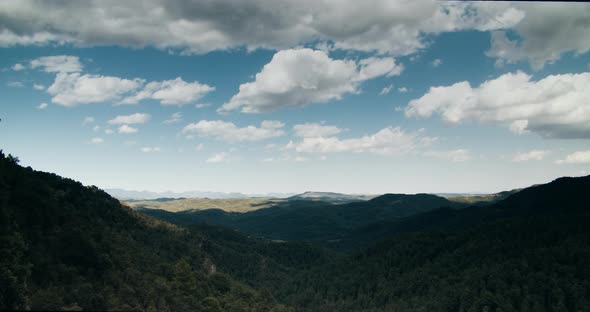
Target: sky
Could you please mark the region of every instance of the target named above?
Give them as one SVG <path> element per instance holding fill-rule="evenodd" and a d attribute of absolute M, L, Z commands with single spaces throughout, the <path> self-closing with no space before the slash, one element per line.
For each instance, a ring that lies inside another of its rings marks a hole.
<path fill-rule="evenodd" d="M 247 1 L 216 0 L 186 1 L 56 1 L 0 1 L 0 148 L 20 158 L 21 164 L 106 188 L 181 192 L 190 190 L 253 193 L 297 193 L 305 191 L 330 191 L 348 193 L 489 193 L 544 183 L 559 177 L 590 175 L 590 3 L 564 3 L 396 1 L 263 0 Z"/>

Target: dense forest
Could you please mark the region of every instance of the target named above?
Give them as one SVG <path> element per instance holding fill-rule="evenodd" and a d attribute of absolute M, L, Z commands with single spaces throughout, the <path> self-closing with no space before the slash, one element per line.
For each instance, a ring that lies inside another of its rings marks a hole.
<path fill-rule="evenodd" d="M 445 198 L 429 194 L 386 194 L 367 201 L 342 204 L 334 204 L 318 201 L 296 199 L 285 202 L 279 202 L 266 209 L 260 209 L 244 213 L 228 212 L 219 209 L 197 210 L 188 210 L 176 212 L 172 212 L 156 209 L 137 209 L 143 213 L 168 222 L 179 225 L 191 225 L 201 223 L 220 225 L 257 237 L 276 240 L 306 240 L 333 247 L 337 245 L 346 247 L 350 244 L 338 243 L 342 240 L 347 241 L 355 237 L 357 232 L 368 226 L 384 221 L 402 220 L 406 217 L 444 207 L 460 209 L 468 205 L 450 201 Z"/>
<path fill-rule="evenodd" d="M 218 270 L 213 259 L 216 248 L 209 238 L 218 234 L 207 229 L 189 230 L 175 227 L 135 213 L 104 192 L 93 186 L 87 187 L 73 180 L 19 166 L 17 158 L 0 153 L 0 303 L 0 310 L 126 310 L 181 311 L 284 311 L 285 307 L 276 303 L 269 291 L 261 288 L 256 290 Z"/>
<path fill-rule="evenodd" d="M 124 310 L 181 311 L 590 311 L 590 192 L 590 177 L 559 179 L 547 184 L 527 188 L 495 203 L 467 207 L 441 203 L 426 205 L 407 197 L 391 195 L 371 201 L 367 216 L 359 215 L 358 203 L 330 207 L 331 220 L 344 226 L 333 233 L 323 230 L 310 241 L 291 230 L 289 242 L 268 240 L 221 226 L 177 220 L 175 225 L 130 209 L 98 188 L 19 165 L 16 157 L 0 153 L 0 310 Z M 300 203 L 281 212 L 278 206 L 264 213 L 291 216 L 279 225 L 305 224 L 309 218 L 304 212 L 321 212 L 320 202 L 303 209 Z M 407 204 L 402 212 L 389 209 L 402 199 L 418 204 Z M 317 244 L 322 237 L 341 237 L 339 244 Z"/>

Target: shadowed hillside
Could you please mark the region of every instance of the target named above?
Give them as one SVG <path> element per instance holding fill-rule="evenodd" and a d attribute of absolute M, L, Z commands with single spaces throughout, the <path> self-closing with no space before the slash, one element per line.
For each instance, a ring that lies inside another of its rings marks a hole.
<path fill-rule="evenodd" d="M 451 207 L 458 208 L 466 206 L 460 203 L 455 203 L 438 196 L 426 194 L 407 195 L 403 194 L 386 194 L 367 201 L 336 205 L 319 201 L 301 200 L 291 200 L 287 202 L 277 202 L 272 207 L 244 213 L 230 213 L 219 210 L 191 211 L 184 211 L 173 213 L 163 211 L 144 209 L 141 212 L 172 223 L 183 225 L 206 223 L 221 225 L 239 230 L 246 233 L 270 239 L 289 240 L 335 241 L 343 238 L 360 228 L 376 222 L 396 220 L 441 207 Z"/>
<path fill-rule="evenodd" d="M 261 311 L 280 311 L 287 308 L 277 304 L 268 291 L 257 291 L 224 273 L 237 271 L 236 266 L 229 261 L 228 253 L 236 253 L 246 249 L 217 243 L 219 233 L 210 228 L 182 229 L 135 213 L 95 186 L 85 186 L 73 180 L 19 166 L 17 159 L 0 152 L 0 310 L 12 309 L 57 310 L 82 310 L 234 311 L 250 311 L 255 308 Z M 250 255 L 243 253 L 242 270 L 239 275 L 245 282 L 261 273 L 250 268 L 259 266 L 262 256 L 255 250 L 267 251 L 267 245 L 243 239 L 242 243 L 250 246 Z M 264 258 L 270 268 L 266 274 L 269 279 L 280 279 L 285 270 L 279 254 L 276 262 L 272 257 Z M 295 258 L 298 252 L 290 250 Z M 314 260 L 320 255 L 307 257 Z M 288 250 L 289 244 L 282 248 Z"/>
<path fill-rule="evenodd" d="M 265 217 L 285 227 L 291 222 L 302 225 L 309 221 L 311 227 L 283 232 L 295 236 L 340 222 L 342 239 L 358 248 L 357 252 L 346 255 L 301 242 L 276 242 L 253 239 L 233 230 L 212 225 L 175 226 L 133 211 L 97 188 L 55 175 L 19 166 L 17 158 L 0 154 L 0 309 L 71 310 L 208 311 L 551 311 L 590 311 L 590 212 L 590 177 L 558 179 L 547 184 L 530 187 L 488 206 L 452 207 L 446 199 L 425 194 L 409 195 L 388 194 L 366 202 L 336 205 L 310 201 L 289 201 L 290 206 L 275 207 L 242 214 L 210 210 L 198 212 L 227 218 L 265 212 Z M 270 223 L 258 223 L 267 231 L 271 230 Z M 316 220 L 320 212 L 325 218 L 323 223 Z M 259 215 L 254 215 L 252 220 L 265 220 Z"/>
<path fill-rule="evenodd" d="M 560 178 L 548 184 L 530 187 L 493 205 L 455 210 L 447 208 L 438 209 L 388 224 L 388 231 L 381 231 L 382 237 L 391 237 L 337 263 L 309 271 L 284 289 L 285 300 L 305 311 L 339 310 L 347 311 L 590 311 L 590 266 L 587 261 L 590 256 L 590 194 L 590 176 L 578 178 Z M 310 301 L 308 294 L 323 294 Z"/>

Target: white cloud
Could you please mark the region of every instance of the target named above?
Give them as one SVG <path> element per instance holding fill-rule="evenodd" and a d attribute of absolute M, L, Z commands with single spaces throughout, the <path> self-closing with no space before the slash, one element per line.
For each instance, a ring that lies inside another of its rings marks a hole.
<path fill-rule="evenodd" d="M 97 103 L 109 101 L 118 101 L 123 95 L 135 90 L 141 86 L 143 81 L 139 79 L 128 80 L 116 77 L 84 74 L 76 73 L 67 73 L 61 72 L 56 75 L 54 83 L 46 91 L 53 95 L 51 102 L 68 107 L 72 107 L 80 104 L 93 103 Z"/>
<path fill-rule="evenodd" d="M 93 127 L 93 131 L 96 132 L 98 132 L 100 130 L 100 126 L 96 125 Z"/>
<path fill-rule="evenodd" d="M 211 163 L 219 163 L 228 161 L 228 153 L 224 152 L 219 152 L 221 153 L 217 153 L 209 157 L 206 161 L 206 162 Z"/>
<path fill-rule="evenodd" d="M 262 128 L 271 129 L 279 129 L 284 127 L 285 125 L 284 123 L 280 121 L 269 120 L 265 120 L 261 122 L 261 126 Z"/>
<path fill-rule="evenodd" d="M 60 55 L 56 56 L 51 56 L 41 57 L 30 61 L 30 66 L 34 69 L 40 67 L 46 72 L 55 73 L 63 73 L 80 72 L 83 66 L 81 64 L 77 56 Z"/>
<path fill-rule="evenodd" d="M 14 81 L 6 83 L 6 86 L 11 87 L 15 87 L 17 88 L 24 87 L 24 84 L 22 82 L 18 81 Z"/>
<path fill-rule="evenodd" d="M 540 69 L 547 63 L 552 63 L 559 59 L 565 52 L 573 52 L 578 55 L 590 51 L 590 6 L 586 3 L 569 3 L 565 5 L 559 2 L 545 3 L 518 3 L 513 6 L 524 13 L 525 18 L 514 27 L 515 38 L 509 38 L 505 31 L 492 32 L 491 47 L 486 54 L 491 57 L 497 58 L 497 65 L 501 66 L 505 63 L 515 63 L 519 61 L 528 61 L 534 69 Z"/>
<path fill-rule="evenodd" d="M 204 149 L 204 144 L 202 143 L 200 143 L 196 145 L 195 148 L 196 151 L 200 151 Z"/>
<path fill-rule="evenodd" d="M 122 125 L 118 128 L 118 133 L 125 134 L 131 134 L 139 132 L 137 128 L 134 128 L 126 124 Z"/>
<path fill-rule="evenodd" d="M 590 150 L 586 150 L 588 151 L 578 151 L 571 154 L 567 155 L 565 159 L 556 161 L 559 164 L 590 164 Z"/>
<path fill-rule="evenodd" d="M 433 60 L 431 64 L 433 67 L 437 67 L 441 65 L 442 64 L 442 60 L 440 59 L 436 59 L 434 60 Z"/>
<path fill-rule="evenodd" d="M 165 120 L 164 122 L 165 124 L 169 124 L 176 123 L 182 120 L 182 113 L 180 112 L 176 112 L 171 115 L 170 119 Z"/>
<path fill-rule="evenodd" d="M 140 150 L 145 153 L 161 152 L 159 151 L 161 151 L 160 147 L 142 147 Z M 129 144 L 132 145 L 134 144 Z"/>
<path fill-rule="evenodd" d="M 302 107 L 307 105 L 341 99 L 345 94 L 358 93 L 359 85 L 362 81 L 385 75 L 397 75 L 401 72 L 403 67 L 395 63 L 394 58 L 370 58 L 361 60 L 357 63 L 351 60 L 338 60 L 330 58 L 324 51 L 305 49 L 279 50 L 255 77 L 255 81 L 240 85 L 239 92 L 223 105 L 220 111 L 226 111 L 238 109 L 246 113 L 268 112 L 284 108 Z"/>
<path fill-rule="evenodd" d="M 44 102 L 42 103 L 38 106 L 38 109 L 46 109 L 48 106 L 48 104 Z"/>
<path fill-rule="evenodd" d="M 212 121 L 206 120 L 202 120 L 197 123 L 186 125 L 182 131 L 184 133 L 194 133 L 202 137 L 211 137 L 220 140 L 229 142 L 250 141 L 257 141 L 282 136 L 285 132 L 281 129 L 284 125 L 283 123 L 275 121 L 263 121 L 260 127 L 252 126 L 252 125 L 240 128 L 232 123 L 219 120 Z"/>
<path fill-rule="evenodd" d="M 514 162 L 524 162 L 534 160 L 541 160 L 546 156 L 547 152 L 548 151 L 536 150 L 530 150 L 532 151 L 516 153 L 512 158 L 513 163 Z"/>
<path fill-rule="evenodd" d="M 16 3 L 0 1 L 0 19 L 4 21 L 0 30 L 0 46 L 61 44 L 70 43 L 78 46 L 117 45 L 136 48 L 150 46 L 162 49 L 178 49 L 185 53 L 199 53 L 243 47 L 249 50 L 260 48 L 280 49 L 291 48 L 312 40 L 332 41 L 331 49 L 348 49 L 394 55 L 410 54 L 427 46 L 427 34 L 470 29 L 483 30 L 507 28 L 519 22 L 524 16 L 522 10 L 506 4 L 489 5 L 483 4 L 445 3 L 424 0 L 418 1 L 385 0 L 355 1 L 306 0 L 294 1 L 275 1 L 271 0 L 245 1 L 220 0 L 212 1 L 153 0 L 139 6 L 131 2 L 113 3 L 100 1 L 81 6 L 74 2 L 67 2 L 57 6 L 50 3 L 21 0 Z"/>
<path fill-rule="evenodd" d="M 453 162 L 462 162 L 470 160 L 472 158 L 471 155 L 470 151 L 465 149 L 455 149 L 457 150 L 441 151 L 428 151 L 423 153 L 423 155 L 431 157 L 440 158 L 449 160 Z"/>
<path fill-rule="evenodd" d="M 366 135 L 358 138 L 342 139 L 335 137 L 304 137 L 301 141 L 297 142 L 290 141 L 286 148 L 288 150 L 293 150 L 300 153 L 333 153 L 342 152 L 371 153 L 385 155 L 399 155 L 406 154 L 420 147 L 428 146 L 435 138 L 423 137 L 418 133 L 409 133 L 404 131 L 398 127 L 389 127 L 383 129 L 372 135 Z"/>
<path fill-rule="evenodd" d="M 254 113 L 259 112 L 267 112 L 286 107 L 300 107 L 315 103 L 320 103 L 340 99 L 344 94 L 357 92 L 357 84 L 354 79 L 358 76 L 355 62 L 348 60 L 333 60 L 325 52 L 308 49 L 301 49 L 297 50 L 285 50 L 277 52 L 269 63 L 265 65 L 261 72 L 257 74 L 254 82 L 247 83 L 240 85 L 238 94 L 234 95 L 229 102 L 222 105 L 222 110 L 232 110 L 240 108 L 242 112 Z"/>
<path fill-rule="evenodd" d="M 371 57 L 369 58 L 363 59 L 358 62 L 360 68 L 356 79 L 361 81 L 366 80 L 372 79 L 384 75 L 388 77 L 400 75 L 403 70 L 403 65 L 397 64 L 393 58 L 389 57 L 381 58 Z"/>
<path fill-rule="evenodd" d="M 27 34 L 19 33 L 5 28 L 0 31 L 0 47 L 9 47 L 17 45 L 46 45 L 52 42 L 65 42 L 57 36 L 46 31 L 39 30 L 35 30 L 34 34 Z M 0 13 L 3 13 L 3 11 L 0 7 Z"/>
<path fill-rule="evenodd" d="M 33 87 L 36 90 L 45 90 L 45 86 L 41 84 L 34 84 Z"/>
<path fill-rule="evenodd" d="M 215 90 L 215 88 L 198 82 L 187 82 L 178 76 L 175 80 L 169 80 L 153 82 L 148 83 L 142 90 L 133 95 L 126 98 L 121 101 L 121 104 L 134 104 L 145 99 L 159 100 L 162 105 L 185 105 L 198 100 L 208 93 Z"/>
<path fill-rule="evenodd" d="M 201 109 L 199 108 L 203 108 L 211 106 L 211 104 L 209 103 L 198 103 L 200 104 L 196 104 L 195 107 Z"/>
<path fill-rule="evenodd" d="M 407 116 L 429 117 L 434 113 L 439 113 L 446 122 L 455 124 L 470 120 L 489 123 L 495 123 L 504 125 L 516 133 L 535 132 L 545 137 L 556 138 L 590 138 L 590 102 L 586 99 L 590 98 L 590 73 L 551 75 L 537 81 L 531 81 L 531 76 L 519 71 L 515 73 L 509 73 L 483 83 L 478 87 L 472 87 L 466 80 L 447 87 L 433 87 L 422 97 L 409 102 L 405 112 Z"/>
<path fill-rule="evenodd" d="M 382 95 L 390 93 L 390 92 L 394 87 L 394 85 L 392 84 L 388 85 L 390 86 L 385 87 L 381 90 L 380 95 Z"/>
<path fill-rule="evenodd" d="M 406 87 L 400 87 L 399 89 L 398 87 L 398 92 L 403 93 L 405 93 L 409 91 Z"/>
<path fill-rule="evenodd" d="M 163 105 L 183 105 L 197 100 L 216 88 L 197 82 L 186 82 L 179 77 L 173 80 L 150 82 L 146 84 L 145 80 L 140 78 L 128 79 L 111 76 L 107 76 L 60 72 L 56 76 L 54 82 L 46 91 L 53 95 L 52 102 L 68 107 L 75 106 L 79 104 L 96 103 L 111 101 L 117 104 L 135 104 L 142 100 L 149 99 L 157 100 Z"/>
<path fill-rule="evenodd" d="M 25 69 L 25 68 L 22 64 L 18 63 L 16 64 L 11 67 L 12 69 L 12 70 L 16 71 L 20 71 Z"/>
<path fill-rule="evenodd" d="M 105 129 L 105 134 L 109 135 L 114 133 L 115 132 L 111 129 Z"/>
<path fill-rule="evenodd" d="M 128 124 L 142 124 L 147 122 L 151 119 L 151 115 L 144 113 L 133 113 L 135 114 L 127 115 L 120 115 L 108 121 L 108 123 L 113 125 Z"/>
<path fill-rule="evenodd" d="M 90 143 L 95 144 L 100 144 L 104 142 L 104 139 L 103 139 L 99 137 L 95 137 L 90 140 Z"/>
<path fill-rule="evenodd" d="M 95 121 L 96 120 L 92 117 L 88 116 L 89 117 L 85 117 L 83 120 L 82 124 L 85 125 L 90 123 L 94 123 Z"/>
<path fill-rule="evenodd" d="M 306 123 L 302 124 L 298 124 L 292 127 L 295 132 L 295 135 L 299 137 L 327 137 L 335 135 L 340 133 L 344 130 L 334 126 L 328 126 L 317 123 Z"/>

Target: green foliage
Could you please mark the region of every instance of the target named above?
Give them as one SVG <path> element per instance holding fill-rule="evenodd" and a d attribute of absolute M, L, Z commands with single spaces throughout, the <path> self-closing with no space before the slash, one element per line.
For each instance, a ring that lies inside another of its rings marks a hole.
<path fill-rule="evenodd" d="M 16 157 L 5 156 L 0 150 L 0 286 L 0 310 L 138 310 L 161 311 L 223 311 L 230 308 L 235 311 L 270 310 L 276 306 L 274 299 L 266 297 L 242 283 L 223 273 L 211 273 L 210 268 L 215 266 L 212 256 L 200 248 L 204 241 L 210 241 L 205 232 L 187 231 L 136 214 L 95 186 L 86 187 L 78 182 L 51 174 L 20 167 Z"/>
<path fill-rule="evenodd" d="M 366 227 L 382 221 L 400 220 L 406 217 L 442 207 L 463 208 L 465 204 L 452 202 L 438 196 L 426 194 L 407 195 L 403 194 L 386 194 L 367 201 L 336 205 L 320 201 L 298 200 L 292 200 L 285 202 L 277 202 L 271 207 L 243 213 L 227 212 L 218 209 L 181 211 L 175 213 L 161 210 L 147 209 L 140 209 L 141 212 L 165 221 L 181 225 L 189 225 L 201 223 L 220 225 L 238 230 L 261 238 L 279 240 L 307 240 L 342 249 L 349 247 L 342 243 L 332 244 L 349 238 Z"/>
<path fill-rule="evenodd" d="M 312 217 L 326 216 L 332 227 L 329 232 L 319 230 L 320 221 L 302 229 L 290 229 L 280 232 L 290 237 L 309 230 L 311 239 L 340 237 L 361 251 L 346 254 L 301 241 L 281 242 L 249 238 L 231 229 L 202 224 L 185 227 L 178 227 L 132 211 L 96 187 L 86 187 L 73 180 L 19 166 L 17 159 L 0 152 L 0 310 L 59 310 L 222 311 L 266 311 L 270 312 L 323 311 L 590 311 L 590 215 L 588 211 L 590 177 L 559 179 L 549 184 L 528 188 L 492 205 L 459 209 L 445 208 L 435 209 L 437 198 L 388 195 L 370 202 L 368 209 L 378 215 L 361 214 L 356 202 L 321 214 L 321 202 L 300 211 L 297 205 L 267 210 L 264 215 L 278 222 L 273 226 L 258 215 L 253 219 L 241 219 L 247 226 L 260 225 L 263 233 L 296 220 L 298 225 L 312 220 L 299 214 L 310 213 Z M 402 206 L 392 204 L 400 200 L 408 201 Z M 432 198 L 432 205 L 424 204 Z"/>

